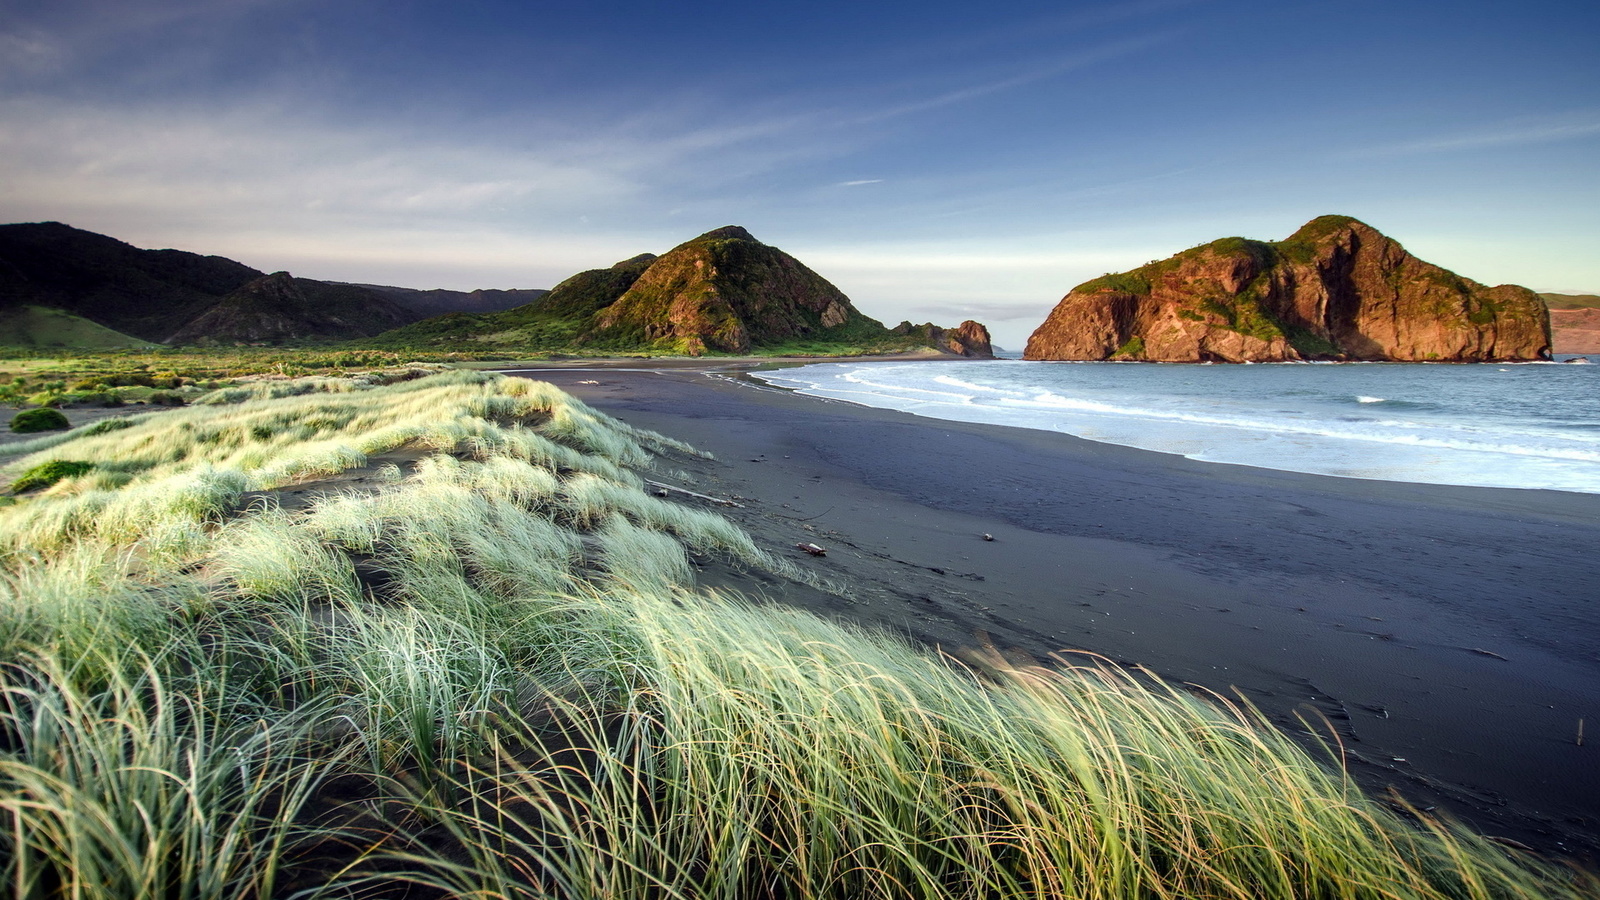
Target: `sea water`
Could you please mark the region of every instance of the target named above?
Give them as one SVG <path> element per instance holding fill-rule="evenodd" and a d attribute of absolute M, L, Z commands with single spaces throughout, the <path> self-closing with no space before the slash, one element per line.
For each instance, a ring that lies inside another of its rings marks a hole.
<path fill-rule="evenodd" d="M 1092 440 L 1181 455 L 1191 459 L 1352 478 L 1600 493 L 1600 365 L 1557 363 L 1499 364 L 1312 363 L 1208 365 L 997 360 L 965 362 L 839 362 L 757 373 L 766 382 L 807 394 L 945 419 L 1057 431 Z"/>

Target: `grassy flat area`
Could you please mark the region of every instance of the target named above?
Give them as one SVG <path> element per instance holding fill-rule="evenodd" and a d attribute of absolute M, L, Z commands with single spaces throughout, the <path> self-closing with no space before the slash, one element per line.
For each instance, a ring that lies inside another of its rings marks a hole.
<path fill-rule="evenodd" d="M 174 408 L 0 446 L 0 485 L 48 469 L 58 480 L 0 506 L 0 875 L 17 896 L 127 897 L 1283 897 L 1593 897 L 1600 884 L 1425 818 L 1404 819 L 1361 795 L 1329 760 L 1312 759 L 1245 707 L 1108 666 L 1044 667 L 991 654 L 957 662 L 870 631 L 696 587 L 700 565 L 734 566 L 775 590 L 801 576 L 696 497 L 656 489 L 694 449 L 614 421 L 544 383 L 477 373 L 415 370 L 224 384 Z"/>

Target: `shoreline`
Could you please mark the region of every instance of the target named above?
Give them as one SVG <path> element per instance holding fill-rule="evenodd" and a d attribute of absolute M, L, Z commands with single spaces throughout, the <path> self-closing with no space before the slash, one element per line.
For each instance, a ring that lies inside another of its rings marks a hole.
<path fill-rule="evenodd" d="M 702 581 L 893 631 L 950 652 L 985 644 L 1034 657 L 1085 651 L 1227 696 L 1241 695 L 1289 732 L 1303 731 L 1301 715 L 1331 723 L 1355 781 L 1376 797 L 1392 785 L 1410 806 L 1448 813 L 1476 829 L 1593 867 L 1600 858 L 1600 749 L 1576 744 L 1577 719 L 1600 723 L 1600 616 L 1589 599 L 1600 582 L 1600 495 L 1354 480 L 1208 463 L 1041 431 L 944 421 L 736 383 L 740 371 L 813 360 L 763 360 L 629 361 L 496 369 L 553 383 L 609 415 L 713 452 L 715 462 L 674 461 L 694 490 L 741 503 L 715 509 L 744 526 L 764 545 L 849 595 L 707 570 Z M 829 555 L 815 559 L 794 546 L 802 540 L 824 545 Z"/>

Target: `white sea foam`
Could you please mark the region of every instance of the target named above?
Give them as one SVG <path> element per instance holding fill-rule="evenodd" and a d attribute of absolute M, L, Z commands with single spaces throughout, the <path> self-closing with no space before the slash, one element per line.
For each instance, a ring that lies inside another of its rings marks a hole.
<path fill-rule="evenodd" d="M 1100 364 L 1045 364 L 1008 361 L 954 365 L 949 363 L 823 364 L 762 374 L 766 380 L 812 394 L 939 418 L 1040 429 L 1211 461 L 1352 477 L 1489 486 L 1542 488 L 1600 493 L 1600 371 L 1570 367 L 1522 367 L 1503 373 L 1489 367 L 1408 365 L 1203 367 Z M 1380 418 L 1355 413 L 1351 400 L 1363 408 L 1381 406 L 1388 413 Z"/>

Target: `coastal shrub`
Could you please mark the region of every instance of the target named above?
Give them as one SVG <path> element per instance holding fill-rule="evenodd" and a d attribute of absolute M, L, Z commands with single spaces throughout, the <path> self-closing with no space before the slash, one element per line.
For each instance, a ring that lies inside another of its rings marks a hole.
<path fill-rule="evenodd" d="M 55 408 L 43 407 L 18 412 L 11 419 L 10 428 L 13 433 L 34 433 L 67 429 L 70 424 L 64 414 Z"/>
<path fill-rule="evenodd" d="M 65 478 L 76 477 L 87 473 L 95 468 L 94 463 L 68 460 L 52 460 L 33 467 L 25 471 L 14 480 L 11 487 L 13 493 L 18 494 L 46 488 Z"/>

